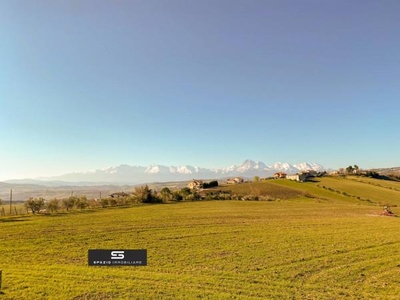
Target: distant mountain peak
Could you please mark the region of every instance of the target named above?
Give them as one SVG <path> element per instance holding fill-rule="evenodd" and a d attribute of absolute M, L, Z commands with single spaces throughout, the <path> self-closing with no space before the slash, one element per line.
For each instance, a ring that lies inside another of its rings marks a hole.
<path fill-rule="evenodd" d="M 256 162 L 255 161 L 250 159 L 248 159 L 244 160 L 245 161 L 241 164 L 243 165 L 244 164 L 255 164 Z"/>
<path fill-rule="evenodd" d="M 209 169 L 187 165 L 177 166 L 167 166 L 154 164 L 147 166 L 132 166 L 125 164 L 89 172 L 73 173 L 66 174 L 54 177 L 40 178 L 40 180 L 45 181 L 83 182 L 119 184 L 138 184 L 156 182 L 179 181 L 190 180 L 194 178 L 201 179 L 218 179 L 236 176 L 251 178 L 255 176 L 266 177 L 270 177 L 276 172 L 282 171 L 288 173 L 295 173 L 306 170 L 310 170 L 321 171 L 325 170 L 322 166 L 316 163 L 308 162 L 303 162 L 292 165 L 286 162 L 277 162 L 271 165 L 266 165 L 264 162 L 245 159 L 241 165 L 234 165 L 224 168 Z"/>

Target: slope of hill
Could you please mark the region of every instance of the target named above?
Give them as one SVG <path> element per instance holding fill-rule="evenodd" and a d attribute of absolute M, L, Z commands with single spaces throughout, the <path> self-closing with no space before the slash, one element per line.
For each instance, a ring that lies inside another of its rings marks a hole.
<path fill-rule="evenodd" d="M 230 192 L 234 195 L 239 195 L 244 196 L 248 195 L 262 197 L 272 200 L 283 199 L 289 199 L 297 197 L 304 196 L 304 192 L 300 190 L 289 187 L 274 184 L 274 181 L 268 180 L 269 181 L 251 182 L 233 185 L 226 185 L 222 187 L 218 188 L 210 189 L 210 192 L 215 191 L 219 191 Z"/>
<path fill-rule="evenodd" d="M 274 180 L 274 183 L 279 185 L 296 189 L 300 191 L 309 193 L 317 197 L 334 201 L 343 201 L 360 205 L 368 205 L 381 206 L 388 205 L 393 207 L 400 206 L 400 182 L 388 181 L 354 176 L 350 176 L 347 178 L 339 178 L 325 177 L 319 178 L 312 182 L 299 183 L 287 180 Z"/>
<path fill-rule="evenodd" d="M 339 202 L 343 202 L 361 205 L 368 205 L 381 206 L 388 205 L 393 207 L 400 206 L 400 182 L 388 181 L 354 176 L 350 176 L 346 178 L 340 178 L 326 177 L 318 178 L 313 181 L 305 182 L 301 183 L 284 179 L 264 181 L 225 186 L 214 189 L 215 190 L 230 191 L 234 194 L 245 195 L 253 195 L 266 197 L 270 199 L 286 199 L 304 196 L 334 203 Z"/>

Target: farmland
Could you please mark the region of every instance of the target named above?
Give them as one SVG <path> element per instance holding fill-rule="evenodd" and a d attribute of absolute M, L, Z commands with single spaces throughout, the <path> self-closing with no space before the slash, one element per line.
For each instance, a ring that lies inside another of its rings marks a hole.
<path fill-rule="evenodd" d="M 400 292 L 400 218 L 378 216 L 383 203 L 391 204 L 395 213 L 400 214 L 400 183 L 358 178 L 348 179 L 322 178 L 315 182 L 301 183 L 279 180 L 227 187 L 235 192 L 249 192 L 271 197 L 271 201 L 201 201 L 88 210 L 49 215 L 0 217 L 0 267 L 3 271 L 3 281 L 0 299 L 220 299 L 397 299 Z M 148 249 L 148 265 L 140 267 L 88 267 L 87 262 L 87 249 Z"/>

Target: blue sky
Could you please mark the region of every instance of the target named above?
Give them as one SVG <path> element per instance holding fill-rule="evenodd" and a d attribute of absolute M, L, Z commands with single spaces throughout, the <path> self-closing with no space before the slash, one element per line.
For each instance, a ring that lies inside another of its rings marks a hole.
<path fill-rule="evenodd" d="M 54 175 L 101 168 L 119 164 L 142 165 L 152 164 L 221 167 L 237 164 L 248 158 L 271 164 L 277 161 L 293 163 L 309 161 L 335 168 L 356 164 L 363 168 L 399 166 L 400 60 L 400 2 L 396 0 L 374 1 L 307 0 L 279 1 L 224 0 L 180 1 L 175 0 L 117 1 L 33 1 L 5 0 L 0 2 L 0 105 L 1 111 L 0 180 Z"/>

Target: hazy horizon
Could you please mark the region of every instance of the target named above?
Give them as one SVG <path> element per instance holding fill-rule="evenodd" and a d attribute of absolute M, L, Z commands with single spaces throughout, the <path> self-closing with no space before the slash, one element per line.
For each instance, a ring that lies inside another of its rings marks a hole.
<path fill-rule="evenodd" d="M 197 178 L 222 178 L 236 176 L 244 176 L 247 178 L 252 178 L 257 175 L 261 175 L 268 177 L 277 172 L 281 171 L 293 174 L 299 171 L 314 169 L 320 171 L 332 171 L 346 168 L 350 165 L 342 166 L 339 168 L 333 168 L 321 165 L 315 162 L 298 162 L 294 163 L 288 162 L 276 162 L 270 163 L 262 161 L 256 161 L 247 159 L 239 163 L 227 166 L 212 168 L 204 168 L 203 166 L 185 165 L 162 165 L 158 164 L 144 165 L 133 165 L 123 164 L 101 168 L 44 176 L 17 178 L 5 178 L 0 180 L 5 182 L 18 181 L 45 181 L 55 182 L 55 181 L 76 183 L 83 182 L 100 183 L 98 182 L 126 184 L 138 179 L 140 183 L 152 180 L 153 167 L 162 167 L 158 172 L 154 173 L 154 180 L 164 182 L 187 180 L 193 179 L 193 176 Z M 73 176 L 89 176 L 93 174 L 102 174 L 102 176 L 109 174 L 110 177 L 103 178 L 102 180 L 86 178 L 81 180 Z M 266 165 L 266 169 L 252 168 L 244 171 L 242 168 L 250 161 L 259 166 L 260 163 Z M 171 173 L 161 180 L 158 173 L 164 174 L 165 170 L 162 168 L 169 168 Z M 129 175 L 135 168 L 139 168 L 135 172 L 139 172 L 133 177 L 124 173 L 126 172 L 125 167 L 129 167 Z M 179 170 L 182 168 L 187 168 L 195 173 L 184 173 L 188 170 Z M 145 181 L 141 180 L 143 176 L 148 176 Z M 362 171 L 368 169 L 359 166 Z M 115 178 L 116 173 L 117 171 L 119 177 Z M 356 164 L 350 164 L 351 167 Z M 120 173 L 122 167 L 123 173 Z M 211 175 L 209 177 L 203 175 Z M 186 176 L 184 180 L 182 176 Z"/>

